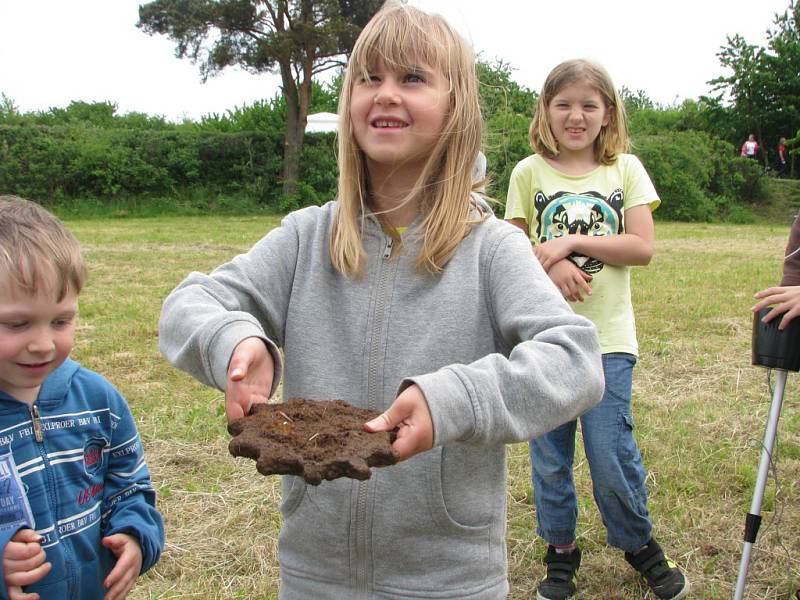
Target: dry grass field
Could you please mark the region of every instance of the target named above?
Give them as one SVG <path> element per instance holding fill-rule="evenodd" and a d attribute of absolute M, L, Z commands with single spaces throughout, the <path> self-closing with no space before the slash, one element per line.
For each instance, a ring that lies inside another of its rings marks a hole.
<path fill-rule="evenodd" d="M 75 359 L 107 376 L 128 399 L 140 428 L 167 529 L 167 545 L 160 563 L 140 581 L 130 598 L 258 599 L 277 598 L 278 583 L 276 540 L 280 525 L 278 478 L 258 476 L 252 462 L 228 455 L 221 393 L 204 387 L 167 364 L 157 350 L 157 321 L 163 297 L 192 270 L 206 271 L 247 248 L 280 221 L 274 217 L 174 218 L 71 220 L 68 224 L 84 245 L 91 277 L 83 295 Z M 657 253 L 650 266 L 634 270 L 634 295 L 642 357 L 634 373 L 634 411 L 637 438 L 646 464 L 655 534 L 692 580 L 695 599 L 731 599 L 741 558 L 743 523 L 751 502 L 771 395 L 768 370 L 750 365 L 752 293 L 779 280 L 781 259 L 790 223 L 774 225 L 657 224 Z M 764 521 L 749 568 L 747 599 L 793 599 L 800 576 L 800 387 L 797 374 L 789 373 L 773 469 L 763 506 Z M 579 542 L 584 549 L 579 599 L 621 599 L 651 598 L 619 553 L 605 545 L 605 532 L 592 499 L 588 469 L 579 450 L 575 470 L 580 493 Z M 543 572 L 544 543 L 536 537 L 527 445 L 509 446 L 508 543 L 512 600 L 530 599 Z"/>

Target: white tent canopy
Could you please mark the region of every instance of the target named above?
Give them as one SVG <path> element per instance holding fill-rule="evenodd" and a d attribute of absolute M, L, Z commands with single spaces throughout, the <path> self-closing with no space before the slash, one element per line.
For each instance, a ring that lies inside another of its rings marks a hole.
<path fill-rule="evenodd" d="M 307 120 L 306 133 L 319 133 L 336 132 L 338 123 L 338 115 L 334 113 L 322 112 L 308 115 Z"/>

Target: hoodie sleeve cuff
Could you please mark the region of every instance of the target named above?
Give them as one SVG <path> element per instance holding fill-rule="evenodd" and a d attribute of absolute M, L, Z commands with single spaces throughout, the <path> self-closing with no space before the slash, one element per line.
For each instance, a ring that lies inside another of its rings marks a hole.
<path fill-rule="evenodd" d="M 238 344 L 245 339 L 251 337 L 257 337 L 263 340 L 274 361 L 274 373 L 270 397 L 277 389 L 282 373 L 282 359 L 278 348 L 274 342 L 265 336 L 263 330 L 255 323 L 248 320 L 241 320 L 230 324 L 221 330 L 214 336 L 209 344 L 209 357 L 211 375 L 215 386 L 219 389 L 225 391 L 227 382 L 227 373 L 233 352 Z"/>
<path fill-rule="evenodd" d="M 413 384 L 417 385 L 422 391 L 427 401 L 433 424 L 434 437 L 433 446 L 440 446 L 453 441 L 468 441 L 474 434 L 478 420 L 479 405 L 471 400 L 472 394 L 464 381 L 452 370 L 445 368 L 436 372 L 406 379 L 401 383 L 399 392 Z"/>

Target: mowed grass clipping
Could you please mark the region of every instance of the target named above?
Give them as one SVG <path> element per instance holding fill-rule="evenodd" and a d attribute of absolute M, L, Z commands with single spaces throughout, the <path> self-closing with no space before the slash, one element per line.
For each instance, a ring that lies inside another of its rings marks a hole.
<path fill-rule="evenodd" d="M 169 365 L 157 350 L 157 322 L 163 297 L 192 270 L 207 271 L 245 250 L 280 222 L 278 217 L 202 217 L 139 219 L 73 220 L 67 222 L 82 243 L 91 273 L 81 300 L 80 324 L 74 358 L 110 379 L 129 401 L 140 428 L 167 529 L 167 546 L 159 564 L 139 581 L 130 598 L 276 599 L 279 585 L 276 545 L 281 519 L 279 478 L 259 476 L 252 461 L 230 457 L 221 393 L 203 386 Z M 779 225 L 710 225 L 657 223 L 657 251 L 649 267 L 634 269 L 633 287 L 641 354 L 634 376 L 633 407 L 637 438 L 647 468 L 654 533 L 674 560 L 686 569 L 697 599 L 732 598 L 741 558 L 743 524 L 751 503 L 771 398 L 769 370 L 750 365 L 753 292 L 778 282 L 790 222 Z M 750 565 L 746 597 L 756 599 L 793 599 L 800 572 L 800 406 L 798 374 L 788 374 L 774 463 L 763 505 L 764 520 Z M 579 441 L 575 469 L 579 498 L 579 542 L 584 550 L 579 599 L 653 598 L 617 551 L 607 546 L 605 532 L 592 498 L 591 481 Z M 546 545 L 536 536 L 527 444 L 509 446 L 508 543 L 512 600 L 531 599 L 544 572 L 541 561 Z"/>

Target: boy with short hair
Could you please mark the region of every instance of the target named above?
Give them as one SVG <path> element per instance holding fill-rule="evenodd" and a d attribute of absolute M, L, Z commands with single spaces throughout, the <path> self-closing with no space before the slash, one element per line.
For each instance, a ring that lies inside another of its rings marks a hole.
<path fill-rule="evenodd" d="M 21 600 L 68 598 L 118 600 L 127 597 L 138 576 L 156 563 L 164 546 L 164 530 L 136 426 L 126 401 L 104 378 L 70 360 L 80 293 L 86 273 L 78 242 L 57 218 L 33 202 L 11 196 L 0 196 L 0 548 L 3 558 L 3 576 L 0 582 L 0 597 Z"/>

